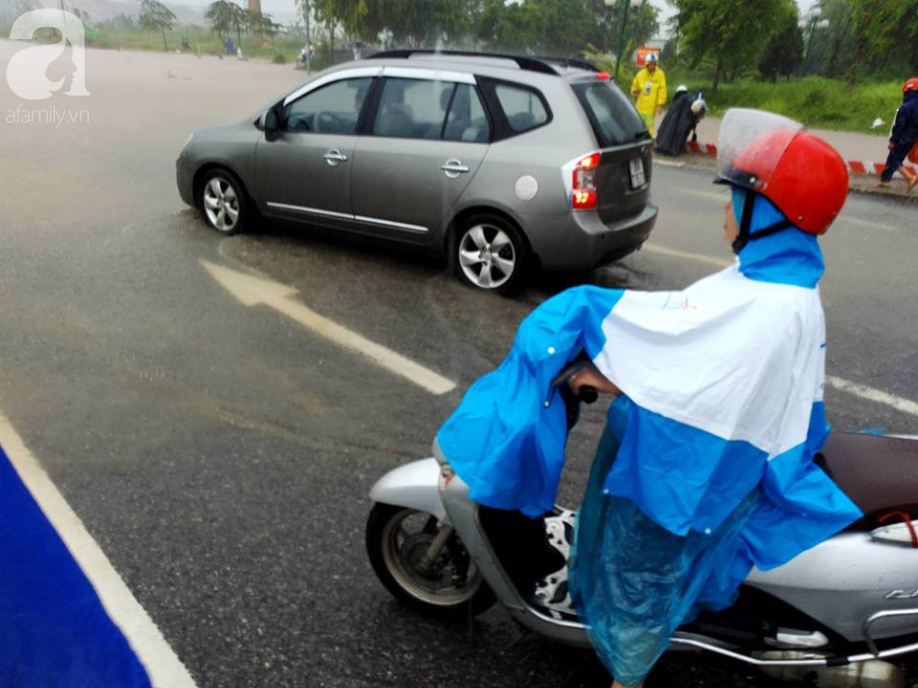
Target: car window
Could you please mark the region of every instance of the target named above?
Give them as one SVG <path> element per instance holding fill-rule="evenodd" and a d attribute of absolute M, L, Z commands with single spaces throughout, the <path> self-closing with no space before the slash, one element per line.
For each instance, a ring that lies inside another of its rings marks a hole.
<path fill-rule="evenodd" d="M 307 94 L 288 105 L 285 111 L 286 131 L 332 134 L 356 134 L 359 115 L 372 81 L 371 77 L 337 81 Z"/>
<path fill-rule="evenodd" d="M 543 125 L 548 121 L 549 115 L 542 99 L 538 93 L 532 89 L 502 84 L 498 84 L 495 90 L 497 98 L 512 130 L 516 133 L 522 133 Z"/>
<path fill-rule="evenodd" d="M 648 136 L 646 127 L 631 104 L 619 90 L 607 82 L 593 82 L 573 85 L 574 90 L 581 104 L 590 117 L 602 146 L 612 146 L 630 142 Z"/>
<path fill-rule="evenodd" d="M 444 132 L 444 139 L 452 141 L 475 142 L 487 142 L 490 138 L 490 125 L 484 107 L 476 90 L 473 86 L 462 84 L 456 87 Z"/>
<path fill-rule="evenodd" d="M 373 130 L 374 135 L 383 136 L 426 139 L 440 139 L 454 87 L 454 83 L 426 80 L 389 78 L 385 83 Z"/>

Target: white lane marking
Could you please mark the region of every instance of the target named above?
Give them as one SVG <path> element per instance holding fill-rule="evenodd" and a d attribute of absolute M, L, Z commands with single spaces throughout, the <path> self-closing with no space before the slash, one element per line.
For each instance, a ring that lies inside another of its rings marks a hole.
<path fill-rule="evenodd" d="M 839 222 L 857 225 L 871 229 L 875 229 L 887 232 L 899 232 L 901 229 L 885 224 L 853 217 L 847 215 L 843 215 L 838 218 Z"/>
<path fill-rule="evenodd" d="M 730 195 L 725 191 L 721 192 L 709 191 L 701 191 L 677 187 L 676 190 L 684 194 L 698 197 L 717 201 L 721 203 L 726 203 L 726 201 L 730 199 Z"/>
<path fill-rule="evenodd" d="M 195 682 L 162 635 L 159 629 L 133 595 L 112 565 L 27 447 L 7 418 L 0 414 L 0 444 L 19 476 L 94 588 L 110 618 L 119 627 L 148 674 L 154 688 L 196 688 Z"/>
<path fill-rule="evenodd" d="M 646 243 L 642 246 L 642 250 L 647 250 L 651 252 L 663 255 L 685 258 L 712 265 L 723 268 L 728 267 L 734 263 L 734 260 L 724 259 L 706 255 L 682 251 L 661 246 L 654 244 Z"/>
<path fill-rule="evenodd" d="M 832 376 L 827 376 L 826 380 L 828 384 L 840 391 L 846 392 L 870 401 L 886 405 L 905 413 L 918 416 L 918 403 L 904 398 L 894 396 L 880 390 Z"/>
<path fill-rule="evenodd" d="M 298 293 L 296 289 L 271 280 L 253 276 L 202 260 L 201 264 L 211 275 L 219 283 L 245 306 L 264 304 L 341 346 L 364 355 L 380 366 L 410 381 L 435 395 L 445 394 L 457 387 L 455 383 L 393 351 L 366 338 L 316 313 L 300 302 L 290 298 Z"/>
<path fill-rule="evenodd" d="M 660 159 L 655 157 L 653 161 L 654 166 L 658 165 L 666 167 L 677 167 L 677 168 L 685 166 L 686 162 L 679 162 Z"/>

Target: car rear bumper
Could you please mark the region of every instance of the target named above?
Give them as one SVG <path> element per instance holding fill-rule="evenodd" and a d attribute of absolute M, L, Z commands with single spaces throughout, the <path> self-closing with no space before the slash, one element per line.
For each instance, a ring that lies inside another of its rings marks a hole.
<path fill-rule="evenodd" d="M 620 258 L 637 249 L 647 240 L 655 224 L 658 212 L 657 207 L 648 203 L 643 210 L 634 216 L 610 223 L 603 223 L 597 212 L 591 211 L 572 212 L 566 216 L 553 217 L 531 216 L 523 218 L 524 226 L 532 248 L 544 269 L 555 271 L 581 271 L 588 270 L 608 260 Z"/>

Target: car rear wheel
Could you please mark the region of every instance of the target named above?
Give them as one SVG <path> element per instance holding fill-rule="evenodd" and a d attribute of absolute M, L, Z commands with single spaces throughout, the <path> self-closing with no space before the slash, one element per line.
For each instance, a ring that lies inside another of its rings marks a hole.
<path fill-rule="evenodd" d="M 454 237 L 451 248 L 451 261 L 460 280 L 471 287 L 500 294 L 510 294 L 522 286 L 529 263 L 528 249 L 516 227 L 499 216 L 487 214 L 472 216 L 460 226 Z"/>
<path fill-rule="evenodd" d="M 206 172 L 199 185 L 198 194 L 198 203 L 203 218 L 209 227 L 224 235 L 232 235 L 243 231 L 247 218 L 246 198 L 241 185 L 235 177 L 226 170 L 216 169 Z"/>

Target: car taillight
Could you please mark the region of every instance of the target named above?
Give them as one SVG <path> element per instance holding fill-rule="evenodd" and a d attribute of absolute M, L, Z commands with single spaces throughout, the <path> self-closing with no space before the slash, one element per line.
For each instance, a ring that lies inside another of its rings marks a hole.
<path fill-rule="evenodd" d="M 597 203 L 596 184 L 596 171 L 601 157 L 600 153 L 595 153 L 580 160 L 573 169 L 572 202 L 574 210 L 584 210 L 595 209 Z"/>

